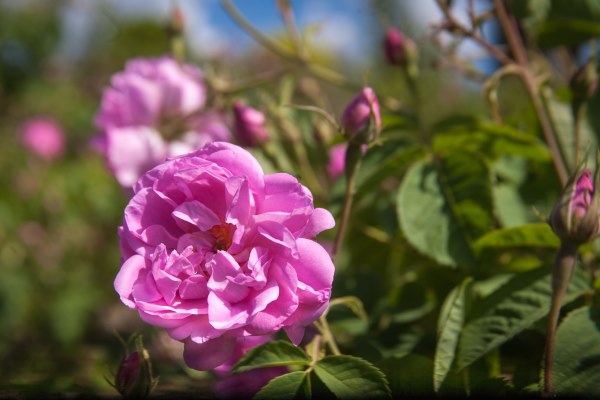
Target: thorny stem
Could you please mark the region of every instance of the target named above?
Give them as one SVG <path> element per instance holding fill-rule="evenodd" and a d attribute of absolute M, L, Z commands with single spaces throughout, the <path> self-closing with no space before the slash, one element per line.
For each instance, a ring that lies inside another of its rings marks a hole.
<path fill-rule="evenodd" d="M 242 15 L 233 4 L 230 0 L 220 0 L 223 6 L 232 19 L 254 39 L 265 48 L 281 58 L 293 64 L 301 66 L 312 76 L 322 81 L 339 87 L 343 87 L 354 90 L 359 90 L 363 88 L 361 85 L 351 81 L 341 74 L 323 66 L 308 62 L 308 56 L 304 57 L 293 53 L 286 49 L 270 38 L 259 31 L 246 19 Z M 395 98 L 385 96 L 380 99 L 382 103 L 393 109 L 399 109 L 402 107 Z"/>
<path fill-rule="evenodd" d="M 577 250 L 577 246 L 571 243 L 567 243 L 563 242 L 556 256 L 555 262 L 552 273 L 552 298 L 550 311 L 548 317 L 546 342 L 545 346 L 544 373 L 544 395 L 549 396 L 552 391 L 552 375 L 556 333 L 560 311 L 572 274 L 576 264 Z"/>
<path fill-rule="evenodd" d="M 306 51 L 303 44 L 302 38 L 298 31 L 296 26 L 294 14 L 292 8 L 290 4 L 290 0 L 278 0 L 277 3 L 285 25 L 288 35 L 292 41 L 295 47 L 295 51 L 299 59 L 303 61 L 303 62 L 307 62 L 309 58 L 309 54 Z"/>
<path fill-rule="evenodd" d="M 272 82 L 272 80 L 281 76 L 288 72 L 286 68 L 276 68 L 276 69 L 265 71 L 257 74 L 249 78 L 242 78 L 235 81 L 229 81 L 216 77 L 209 76 L 207 80 L 215 91 L 222 94 L 233 94 L 257 87 L 267 83 Z"/>
<path fill-rule="evenodd" d="M 507 12 L 502 0 L 494 0 L 494 3 L 497 16 L 508 42 L 511 52 L 514 56 L 520 69 L 520 75 L 532 102 L 545 138 L 547 144 L 552 155 L 554 165 L 560 180 L 563 185 L 567 184 L 569 174 L 565 165 L 565 161 L 561 155 L 548 115 L 541 100 L 536 79 L 529 67 L 525 48 L 517 29 Z"/>
<path fill-rule="evenodd" d="M 342 355 L 336 343 L 327 321 L 325 317 L 321 316 L 318 321 L 315 321 L 315 325 L 321 333 L 327 344 L 330 350 L 333 355 Z"/>
<path fill-rule="evenodd" d="M 436 0 L 451 28 L 458 31 L 464 35 L 469 37 L 483 47 L 494 57 L 503 64 L 510 64 L 513 62 L 509 57 L 496 47 L 481 37 L 481 36 L 475 29 L 469 29 L 458 21 L 451 12 L 445 0 Z"/>

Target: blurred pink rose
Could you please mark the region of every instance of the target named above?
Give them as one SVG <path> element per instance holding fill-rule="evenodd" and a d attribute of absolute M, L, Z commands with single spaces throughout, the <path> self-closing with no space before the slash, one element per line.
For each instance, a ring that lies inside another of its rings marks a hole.
<path fill-rule="evenodd" d="M 115 288 L 125 305 L 137 310 L 144 321 L 167 329 L 172 338 L 185 342 L 184 358 L 190 367 L 201 370 L 216 368 L 231 358 L 236 348 L 238 339 L 248 336 L 269 335 L 283 328 L 294 343 L 299 343 L 303 336 L 305 327 L 317 319 L 329 304 L 334 268 L 331 258 L 322 246 L 311 240 L 316 234 L 334 226 L 333 216 L 326 210 L 313 207 L 312 193 L 292 176 L 284 173 L 265 175 L 257 161 L 245 150 L 230 143 L 214 142 L 195 152 L 171 159 L 148 172 L 134 185 L 134 194 L 125 210 L 123 225 L 119 230 L 122 255 L 122 267 L 115 280 Z"/>
<path fill-rule="evenodd" d="M 65 139 L 63 131 L 59 124 L 54 119 L 43 117 L 38 117 L 27 120 L 21 127 L 21 139 L 24 145 L 33 153 L 46 160 L 53 160 L 63 155 L 65 150 Z"/>
<path fill-rule="evenodd" d="M 193 65 L 181 65 L 169 57 L 150 59 L 135 59 L 128 62 L 124 71 L 113 76 L 110 87 L 104 90 L 101 106 L 95 120 L 96 124 L 101 131 L 99 137 L 93 140 L 92 146 L 103 153 L 109 166 L 122 186 L 130 188 L 143 173 L 170 157 L 186 153 L 197 149 L 209 142 L 217 140 L 229 140 L 230 133 L 221 114 L 203 111 L 206 98 L 206 92 L 201 71 Z"/>
<path fill-rule="evenodd" d="M 279 367 L 261 368 L 233 375 L 229 373 L 242 356 L 254 347 L 264 344 L 273 339 L 271 335 L 265 335 L 261 336 L 249 336 L 238 339 L 236 347 L 230 360 L 213 370 L 221 377 L 214 386 L 215 392 L 219 398 L 250 398 L 255 394 L 272 379 L 288 372 L 287 367 Z"/>
<path fill-rule="evenodd" d="M 377 130 L 381 129 L 381 120 L 379 104 L 374 91 L 369 87 L 365 87 L 359 94 L 354 97 L 346 107 L 341 118 L 341 125 L 345 133 L 349 138 L 357 135 L 367 127 L 372 114 L 374 118 L 374 123 Z"/>
<path fill-rule="evenodd" d="M 265 127 L 265 117 L 263 113 L 249 106 L 245 106 L 239 101 L 234 101 L 233 106 L 234 122 L 235 134 L 242 145 L 250 147 L 256 146 L 259 142 L 264 142 L 268 140 L 268 133 Z"/>

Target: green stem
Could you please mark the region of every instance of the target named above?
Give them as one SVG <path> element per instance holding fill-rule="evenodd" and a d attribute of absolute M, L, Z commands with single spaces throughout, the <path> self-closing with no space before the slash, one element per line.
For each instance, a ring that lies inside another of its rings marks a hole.
<path fill-rule="evenodd" d="M 574 136 L 575 140 L 574 155 L 574 161 L 575 165 L 578 165 L 580 157 L 581 145 L 581 132 L 584 118 L 585 114 L 585 108 L 586 108 L 584 104 L 580 104 L 572 109 L 573 118 Z"/>
<path fill-rule="evenodd" d="M 573 272 L 576 264 L 577 250 L 577 246 L 572 243 L 562 242 L 556 257 L 552 272 L 552 297 L 550 311 L 548 317 L 546 342 L 545 346 L 544 373 L 544 395 L 550 395 L 552 392 L 552 375 L 556 333 L 560 311 Z"/>
<path fill-rule="evenodd" d="M 527 91 L 530 97 L 539 121 L 546 142 L 549 148 L 557 174 L 563 186 L 567 183 L 569 176 L 565 161 L 561 155 L 561 151 L 556 139 L 556 135 L 552 128 L 548 114 L 541 99 L 536 78 L 531 70 L 527 57 L 527 53 L 524 45 L 514 21 L 508 13 L 505 7 L 503 0 L 494 0 L 494 4 L 497 17 L 508 43 L 512 54 L 515 58 L 517 64 L 520 68 L 520 75 Z"/>
<path fill-rule="evenodd" d="M 333 255 L 335 257 L 342 245 L 348 225 L 355 192 L 356 178 L 362 156 L 361 149 L 359 144 L 349 143 L 346 153 L 345 162 L 346 174 L 346 186 L 342 211 L 340 219 L 339 225 L 334 244 Z"/>
<path fill-rule="evenodd" d="M 318 321 L 317 327 L 322 334 L 332 354 L 337 355 L 342 355 L 336 343 L 327 321 L 325 317 L 321 316 Z"/>

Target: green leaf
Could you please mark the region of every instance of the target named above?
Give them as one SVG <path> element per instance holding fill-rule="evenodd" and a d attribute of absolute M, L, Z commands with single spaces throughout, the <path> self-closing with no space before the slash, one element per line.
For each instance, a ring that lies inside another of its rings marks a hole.
<path fill-rule="evenodd" d="M 538 44 L 542 47 L 553 47 L 561 45 L 574 46 L 582 43 L 592 38 L 600 36 L 600 24 L 597 22 L 573 18 L 565 19 L 549 20 L 541 24 L 537 30 L 536 35 L 538 39 Z"/>
<path fill-rule="evenodd" d="M 455 153 L 436 162 L 425 160 L 415 163 L 407 173 L 398 193 L 397 200 L 397 211 L 403 233 L 409 243 L 422 253 L 435 259 L 438 263 L 451 266 L 462 265 L 472 265 L 474 261 L 474 254 L 471 244 L 480 236 L 489 230 L 493 222 L 491 187 L 489 173 L 486 163 L 479 157 L 465 153 Z"/>
<path fill-rule="evenodd" d="M 288 342 L 282 341 L 273 341 L 252 349 L 241 358 L 233 369 L 232 373 L 239 373 L 258 368 L 294 365 L 303 365 L 307 366 L 311 360 L 304 352 L 304 351 Z"/>
<path fill-rule="evenodd" d="M 560 241 L 547 223 L 535 223 L 516 227 L 506 228 L 492 231 L 479 238 L 475 243 L 476 249 L 489 248 L 528 247 L 541 247 L 558 248 L 560 245 Z"/>
<path fill-rule="evenodd" d="M 547 105 L 549 112 L 552 116 L 557 129 L 557 138 L 560 146 L 563 150 L 568 165 L 573 166 L 577 163 L 574 158 L 575 140 L 573 118 L 570 105 L 569 103 L 559 101 L 555 98 L 547 98 Z M 595 148 L 597 145 L 596 137 L 591 126 L 585 117 L 581 127 L 581 135 L 580 148 L 581 154 L 585 154 L 586 148 Z M 600 23 L 597 23 L 598 29 L 598 36 L 600 36 Z"/>
<path fill-rule="evenodd" d="M 493 349 L 498 347 L 525 329 L 529 327 L 548 314 L 551 297 L 551 276 L 550 269 L 538 268 L 515 276 L 485 299 L 471 312 L 461 335 L 457 360 L 458 368 L 463 369 Z M 576 269 L 569 286 L 565 302 L 568 303 L 589 290 L 590 286 L 589 280 L 581 269 Z"/>
<path fill-rule="evenodd" d="M 600 395 L 600 314 L 598 310 L 588 307 L 584 307 L 574 311 L 567 315 L 560 325 L 556 337 L 556 348 L 553 366 L 553 378 L 554 390 L 559 394 L 571 395 L 576 394 L 596 397 Z"/>
<path fill-rule="evenodd" d="M 461 331 L 466 317 L 468 293 L 472 285 L 472 278 L 467 278 L 456 288 L 449 294 L 441 309 L 438 325 L 438 337 L 434 360 L 433 380 L 435 392 L 439 391 L 454 361 Z"/>
<path fill-rule="evenodd" d="M 472 118 L 472 120 L 463 120 L 451 121 L 439 127 L 442 131 L 435 134 L 433 141 L 433 149 L 436 154 L 450 154 L 457 151 L 465 151 L 480 154 L 489 160 L 495 160 L 504 155 L 516 155 L 536 159 L 548 159 L 549 154 L 545 146 L 537 137 L 527 133 L 519 131 L 508 126 L 484 123 Z"/>
<path fill-rule="evenodd" d="M 401 147 L 393 153 L 378 160 L 376 164 L 370 168 L 369 167 L 367 158 L 357 178 L 357 191 L 355 197 L 358 200 L 377 189 L 383 180 L 393 177 L 399 177 L 416 161 L 424 157 L 425 151 L 421 145 L 409 144 Z M 371 151 L 375 152 L 378 148 L 375 148 Z M 390 145 L 387 141 L 384 146 Z M 370 158 L 370 155 L 365 156 Z"/>
<path fill-rule="evenodd" d="M 291 399 L 309 399 L 311 392 L 309 373 L 305 371 L 296 371 L 274 378 L 258 392 L 253 398 L 256 400 Z"/>
<path fill-rule="evenodd" d="M 317 376 L 331 392 L 341 399 L 384 398 L 391 398 L 391 393 L 386 379 L 383 373 L 370 363 L 360 358 L 344 355 L 329 356 L 322 359 L 315 365 L 314 371 Z"/>

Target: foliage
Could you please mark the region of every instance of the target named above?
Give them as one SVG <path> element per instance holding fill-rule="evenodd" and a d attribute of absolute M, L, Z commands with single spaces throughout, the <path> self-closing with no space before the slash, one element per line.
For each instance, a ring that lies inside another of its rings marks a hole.
<path fill-rule="evenodd" d="M 223 114 L 231 129 L 231 105 L 238 100 L 263 112 L 270 140 L 247 149 L 260 161 L 265 173 L 288 172 L 313 192 L 315 205 L 332 211 L 338 228 L 317 237 L 324 246 L 336 247 L 334 258 L 336 270 L 330 307 L 307 331 L 299 347 L 279 338 L 247 351 L 232 369 L 234 376 L 274 367 L 288 371 L 269 381 L 254 398 L 380 398 L 443 395 L 525 395 L 542 392 L 546 319 L 553 299 L 552 266 L 561 243 L 546 221 L 566 181 L 596 150 L 600 129 L 598 90 L 579 114 L 573 111 L 569 80 L 579 65 L 590 60 L 595 66 L 600 26 L 600 0 L 560 0 L 493 1 L 489 13 L 473 16 L 474 29 L 461 23 L 443 0 L 438 2 L 446 21 L 436 29 L 447 38 L 437 43 L 408 30 L 403 33 L 419 38 L 418 76 L 397 65 L 385 65 L 382 51 L 369 53 L 352 62 L 340 62 L 311 38 L 313 26 L 297 30 L 286 17 L 280 33 L 268 36 L 228 12 L 257 41 L 243 53 L 200 56 L 189 51 L 184 57 L 202 67 L 208 91 L 207 106 Z M 75 62 L 60 52 L 60 15 L 69 5 L 51 2 L 14 8 L 0 6 L 0 373 L 0 393 L 34 397 L 61 393 L 106 396 L 116 393 L 104 378 L 112 374 L 122 356 L 115 331 L 123 335 L 143 332 L 154 369 L 160 377 L 157 393 L 214 395 L 212 385 L 224 377 L 217 373 L 193 371 L 185 366 L 177 342 L 143 323 L 120 303 L 112 284 L 120 263 L 117 231 L 129 193 L 120 188 L 99 154 L 89 147 L 96 130 L 93 121 L 103 89 L 127 59 L 181 51 L 163 22 L 120 19 L 104 9 L 105 23 L 92 26 L 89 45 Z M 563 395 L 597 396 L 600 373 L 600 309 L 597 272 L 600 248 L 596 241 L 581 246 L 560 314 L 552 372 L 554 392 Z M 361 89 L 365 79 L 377 95 L 381 109 L 381 132 L 371 125 L 363 156 L 338 179 L 327 173 L 333 147 L 348 141 L 338 125 L 345 105 Z M 42 114 L 60 121 L 67 138 L 66 154 L 58 160 L 46 161 L 27 151 L 18 137 L 23 121 Z M 378 26 L 362 29 L 377 44 L 383 36 L 379 15 L 402 27 L 402 7 L 392 0 L 368 3 Z M 456 50 L 467 37 L 483 43 L 490 67 L 478 70 Z M 491 19 L 512 24 L 496 24 L 498 44 L 479 32 Z"/>

